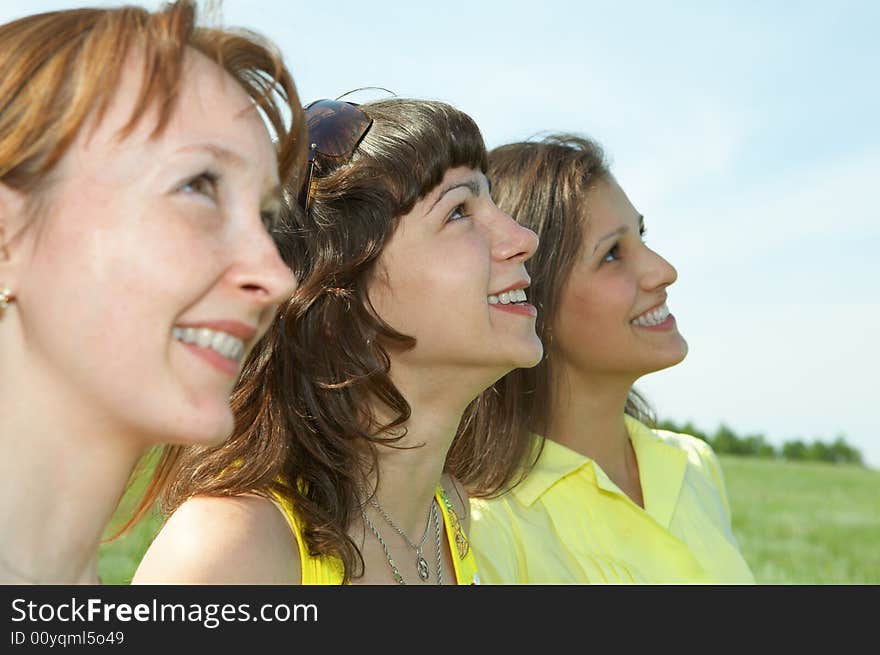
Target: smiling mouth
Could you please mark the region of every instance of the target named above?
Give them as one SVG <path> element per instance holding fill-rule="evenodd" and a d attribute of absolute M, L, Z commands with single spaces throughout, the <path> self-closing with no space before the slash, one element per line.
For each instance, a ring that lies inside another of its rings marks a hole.
<path fill-rule="evenodd" d="M 487 296 L 489 304 L 493 305 L 500 304 L 514 304 L 527 302 L 526 294 L 524 289 L 516 289 L 509 291 L 494 295 Z"/>
<path fill-rule="evenodd" d="M 225 332 L 208 328 L 180 327 L 174 327 L 172 333 L 173 337 L 180 342 L 212 350 L 224 357 L 235 362 L 241 362 L 245 349 L 244 341 Z"/>
<path fill-rule="evenodd" d="M 670 313 L 665 301 L 662 305 L 646 312 L 631 321 L 631 324 L 643 327 L 650 327 L 658 325 L 664 322 L 669 317 Z"/>

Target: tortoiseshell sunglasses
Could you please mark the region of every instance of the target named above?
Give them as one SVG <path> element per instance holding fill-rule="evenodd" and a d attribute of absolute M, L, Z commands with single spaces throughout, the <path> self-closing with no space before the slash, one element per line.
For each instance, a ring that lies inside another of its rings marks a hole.
<path fill-rule="evenodd" d="M 309 214 L 315 182 L 314 173 L 317 155 L 337 159 L 351 156 L 372 125 L 373 120 L 354 103 L 339 100 L 321 99 L 311 103 L 304 108 L 307 124 L 309 148 L 309 168 L 307 178 L 298 198 L 300 206 Z"/>

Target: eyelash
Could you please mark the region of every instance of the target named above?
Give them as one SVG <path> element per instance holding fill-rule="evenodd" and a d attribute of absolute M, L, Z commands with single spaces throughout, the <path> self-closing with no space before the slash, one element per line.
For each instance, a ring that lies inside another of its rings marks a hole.
<path fill-rule="evenodd" d="M 609 263 L 618 259 L 617 254 L 619 243 L 615 243 L 602 258 L 601 263 Z M 613 255 L 613 260 L 608 258 Z"/>
<path fill-rule="evenodd" d="M 618 259 L 619 259 L 617 252 L 619 248 L 619 242 L 616 242 L 608 251 L 603 257 L 601 261 L 603 263 L 609 263 Z M 640 230 L 639 235 L 642 242 L 645 243 L 646 239 L 647 230 L 645 227 L 641 227 Z M 613 260 L 608 258 L 613 255 Z"/>
<path fill-rule="evenodd" d="M 447 218 L 447 222 L 454 222 L 469 217 L 465 212 L 465 208 L 464 204 L 459 204 L 451 211 Z M 457 213 L 462 215 L 458 218 L 452 218 Z"/>
<path fill-rule="evenodd" d="M 208 197 L 212 199 L 216 198 L 218 186 L 220 181 L 220 174 L 209 170 L 206 170 L 190 179 L 180 186 L 180 190 L 185 192 L 191 187 L 190 193 L 197 193 Z M 199 183 L 206 183 L 211 187 L 207 190 L 196 188 Z"/>

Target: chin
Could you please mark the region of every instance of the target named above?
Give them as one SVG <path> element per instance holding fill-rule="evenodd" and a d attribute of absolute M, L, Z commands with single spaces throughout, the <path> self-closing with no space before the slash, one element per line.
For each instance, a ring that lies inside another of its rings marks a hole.
<path fill-rule="evenodd" d="M 661 359 L 658 360 L 650 372 L 654 372 L 670 368 L 683 362 L 686 357 L 688 351 L 686 343 L 683 348 L 676 352 L 671 352 Z"/>
<path fill-rule="evenodd" d="M 531 368 L 537 365 L 543 358 L 544 351 L 542 342 L 535 336 L 533 342 L 526 347 L 520 348 L 510 360 L 510 366 L 511 370 L 518 368 Z"/>
<path fill-rule="evenodd" d="M 222 444 L 231 434 L 234 428 L 234 418 L 227 406 L 225 412 L 215 413 L 211 416 L 206 415 L 195 417 L 190 421 L 183 421 L 174 427 L 156 442 L 172 445 L 189 445 L 210 447 Z"/>

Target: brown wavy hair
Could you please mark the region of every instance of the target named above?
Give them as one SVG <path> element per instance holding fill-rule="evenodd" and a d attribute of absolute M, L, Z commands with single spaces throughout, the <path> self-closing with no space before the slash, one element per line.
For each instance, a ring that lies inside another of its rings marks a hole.
<path fill-rule="evenodd" d="M 32 210 L 51 187 L 52 173 L 86 122 L 93 119 L 99 123 L 114 97 L 128 53 L 137 48 L 143 51 L 143 80 L 136 108 L 119 136 L 129 135 L 150 108 L 158 107 L 158 117 L 153 134 L 160 135 L 175 111 L 183 72 L 184 56 L 188 47 L 208 57 L 229 74 L 249 96 L 270 126 L 276 149 L 280 181 L 295 188 L 303 176 L 307 153 L 304 115 L 292 76 L 286 67 L 276 46 L 253 31 L 198 27 L 196 2 L 181 0 L 154 12 L 131 6 L 108 9 L 85 8 L 34 14 L 0 26 L 0 162 L 0 183 L 26 193 Z M 116 533 L 116 537 L 134 524 L 146 512 L 173 467 L 176 449 L 171 449 L 155 463 L 161 448 L 145 455 L 132 478 L 132 482 L 148 469 L 156 472 L 130 519 Z"/>
<path fill-rule="evenodd" d="M 536 331 L 545 346 L 543 360 L 533 368 L 515 369 L 475 399 L 466 410 L 450 454 L 451 468 L 473 496 L 495 496 L 522 481 L 539 457 L 549 422 L 556 382 L 552 347 L 554 323 L 558 314 L 560 296 L 581 251 L 588 213 L 588 195 L 598 182 L 611 178 L 610 169 L 602 147 L 593 140 L 576 135 L 556 134 L 540 140 L 506 144 L 489 152 L 489 175 L 493 197 L 498 207 L 537 233 L 540 243 L 535 255 L 525 264 L 531 276 L 529 299 L 538 309 Z M 634 388 L 630 390 L 625 409 L 626 413 L 650 424 L 655 421 L 650 406 Z"/>
<path fill-rule="evenodd" d="M 377 315 L 368 298 L 367 286 L 381 252 L 397 228 L 399 219 L 441 182 L 446 170 L 463 165 L 486 172 L 488 161 L 482 134 L 470 117 L 446 103 L 393 97 L 359 106 L 374 122 L 347 163 L 318 159 L 310 213 L 293 212 L 293 228 L 280 242 L 301 284 L 247 360 L 231 401 L 237 424 L 230 440 L 214 448 L 187 447 L 180 455 L 173 480 L 162 497 L 162 509 L 168 514 L 193 495 L 277 494 L 293 502 L 310 555 L 335 555 L 343 562 L 345 583 L 363 574 L 363 558 L 346 530 L 359 513 L 364 494 L 376 492 L 369 485 L 378 471 L 378 446 L 398 447 L 411 406 L 390 379 L 390 351 L 413 347 L 415 339 L 394 330 Z"/>

